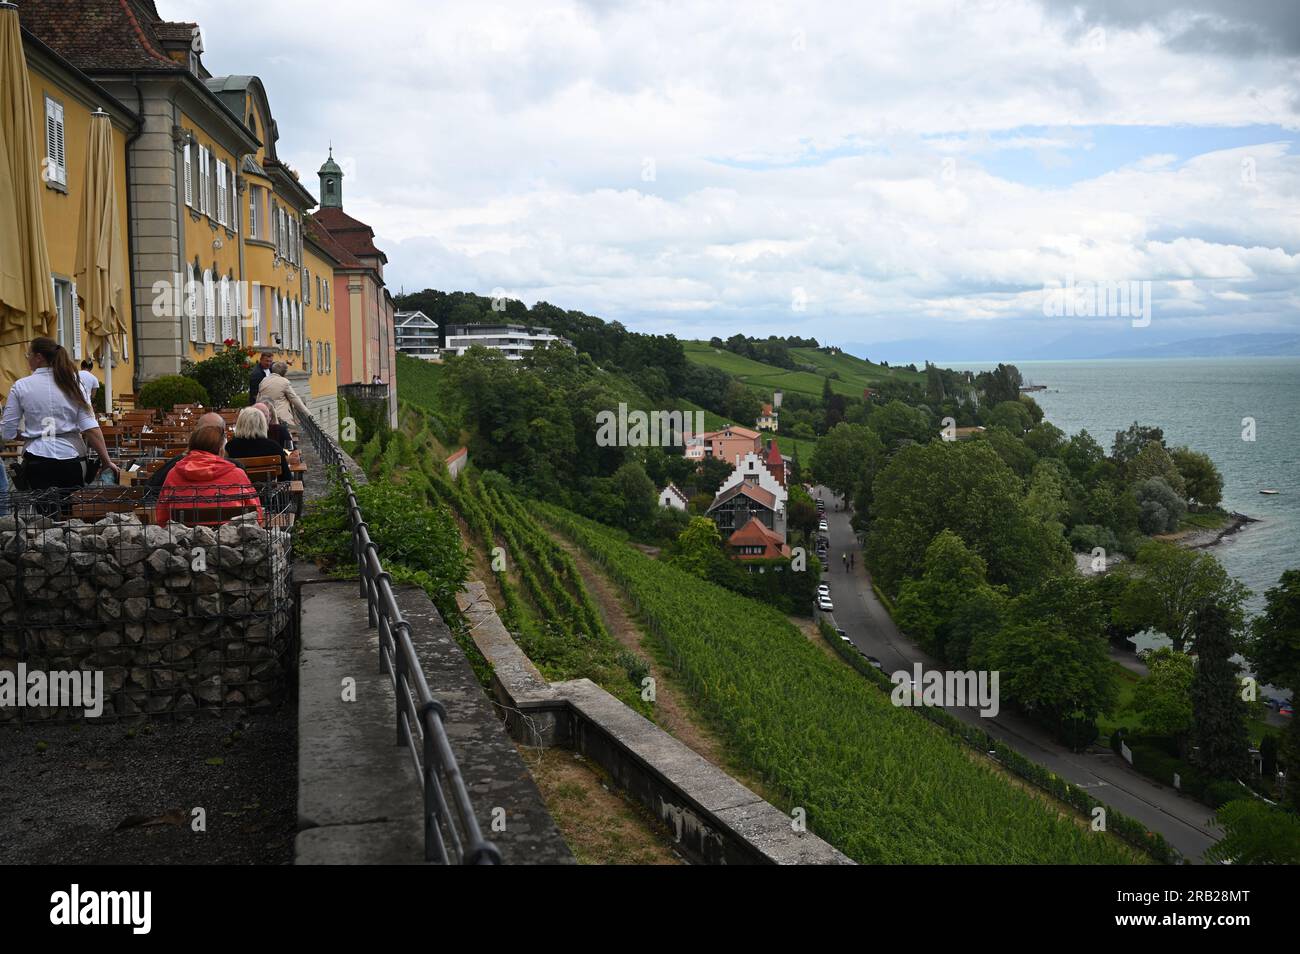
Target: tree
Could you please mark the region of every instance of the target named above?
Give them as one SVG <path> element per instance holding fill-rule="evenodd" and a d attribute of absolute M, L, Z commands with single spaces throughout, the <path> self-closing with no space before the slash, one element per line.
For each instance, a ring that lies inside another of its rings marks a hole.
<path fill-rule="evenodd" d="M 1149 628 L 1161 632 L 1169 638 L 1177 652 L 1189 651 L 1189 642 L 1194 638 L 1196 613 L 1209 605 L 1218 605 L 1227 615 L 1231 628 L 1240 629 L 1243 624 L 1243 605 L 1250 591 L 1227 573 L 1212 555 L 1157 541 L 1150 541 L 1139 549 L 1135 564 L 1128 568 L 1128 584 L 1115 610 L 1116 621 L 1142 630 Z"/>
<path fill-rule="evenodd" d="M 1265 591 L 1265 610 L 1254 620 L 1246 652 L 1260 681 L 1289 689 L 1295 694 L 1300 694 L 1300 570 L 1292 569 L 1282 573 L 1277 586 Z M 1284 734 L 1280 753 L 1290 780 L 1286 786 L 1285 799 L 1293 809 L 1300 810 L 1300 718 L 1293 716 Z"/>
<path fill-rule="evenodd" d="M 1066 443 L 1064 431 L 1049 422 L 1043 421 L 1033 426 L 1025 435 L 1023 439 L 1026 446 L 1039 458 L 1058 457 Z"/>
<path fill-rule="evenodd" d="M 1073 560 L 1063 537 L 1034 519 L 1025 508 L 1020 481 L 985 442 L 937 442 L 902 447 L 883 468 L 874 483 L 868 555 L 877 579 L 888 592 L 894 593 L 905 578 L 919 576 L 927 547 L 937 533 L 948 528 L 987 563 L 989 581 L 1019 589 L 1068 568 Z"/>
<path fill-rule="evenodd" d="M 1059 464 L 1054 461 L 1046 461 L 1038 464 L 1034 469 L 1026 499 L 1026 506 L 1031 514 L 1045 524 L 1056 524 L 1062 527 L 1066 521 L 1070 508 L 1065 482 L 1057 468 Z"/>
<path fill-rule="evenodd" d="M 739 381 L 733 379 L 727 386 L 724 398 L 724 414 L 734 422 L 747 427 L 752 427 L 762 409 L 762 403 L 755 393 Z"/>
<path fill-rule="evenodd" d="M 1118 692 L 1109 672 L 1109 659 L 1105 641 L 1099 637 L 1076 637 L 1051 621 L 1008 625 L 990 637 L 972 652 L 972 661 L 978 668 L 999 671 L 1001 696 L 1060 731 L 1078 720 L 1095 723 L 1097 716 L 1113 707 Z"/>
<path fill-rule="evenodd" d="M 1193 718 L 1191 692 L 1194 676 L 1194 660 L 1190 656 L 1162 646 L 1147 657 L 1149 673 L 1139 685 L 1135 694 L 1134 709 L 1143 715 L 1145 726 L 1155 733 L 1181 740 L 1191 730 Z"/>
<path fill-rule="evenodd" d="M 884 458 L 884 447 L 872 429 L 867 426 L 839 423 L 816 443 L 810 464 L 818 482 L 828 487 L 837 494 L 850 496 L 860 481 L 873 479 Z"/>
<path fill-rule="evenodd" d="M 1076 480 L 1087 483 L 1094 470 L 1105 458 L 1104 451 L 1095 439 L 1084 429 L 1071 436 L 1060 451 L 1060 457 Z"/>
<path fill-rule="evenodd" d="M 1140 530 L 1147 535 L 1176 531 L 1186 511 L 1186 505 L 1182 499 L 1163 478 L 1156 476 L 1139 483 L 1134 490 L 1134 497 L 1138 507 L 1137 523 Z"/>
<path fill-rule="evenodd" d="M 907 439 L 921 444 L 929 441 L 934 434 L 929 415 L 924 411 L 906 404 L 899 400 L 892 400 L 887 403 L 874 409 L 871 414 L 869 420 L 872 429 L 886 448 L 892 448 Z"/>
<path fill-rule="evenodd" d="M 644 527 L 653 516 L 657 507 L 657 490 L 641 465 L 635 462 L 628 462 L 619 468 L 611 478 L 612 488 L 619 499 L 622 507 L 617 525 L 634 532 Z"/>
<path fill-rule="evenodd" d="M 976 387 L 983 397 L 982 404 L 992 407 L 1002 402 L 1018 400 L 1023 380 L 1020 371 L 1013 365 L 999 364 L 993 372 L 980 372 L 976 378 Z"/>
<path fill-rule="evenodd" d="M 1224 829 L 1225 835 L 1206 852 L 1206 859 L 1213 863 L 1293 865 L 1300 864 L 1300 818 L 1252 798 L 1232 800 L 1220 807 L 1215 816 L 1216 823 Z"/>
<path fill-rule="evenodd" d="M 964 668 L 971 645 L 997 631 L 1006 597 L 986 582 L 986 562 L 968 548 L 954 532 L 945 530 L 935 536 L 926 551 L 922 577 L 904 582 L 899 595 L 895 616 L 899 626 L 919 641 L 924 648 L 954 668 Z"/>
<path fill-rule="evenodd" d="M 1127 430 L 1116 432 L 1112 447 L 1111 458 L 1122 467 L 1126 467 L 1150 441 L 1156 441 L 1163 446 L 1164 440 L 1162 428 L 1144 426 L 1135 421 Z"/>
<path fill-rule="evenodd" d="M 993 407 L 984 418 L 987 427 L 1003 427 L 1016 436 L 1024 435 L 1034 424 L 1031 414 L 1027 407 L 1018 399 L 1004 401 Z"/>
<path fill-rule="evenodd" d="M 1143 446 L 1129 467 L 1129 472 L 1135 481 L 1142 482 L 1152 478 L 1161 478 L 1181 498 L 1186 497 L 1186 486 L 1182 476 L 1169 453 L 1160 442 L 1152 440 Z"/>
<path fill-rule="evenodd" d="M 790 532 L 800 534 L 806 540 L 810 540 L 817 530 L 818 518 L 815 503 L 801 485 L 791 482 L 787 504 L 787 527 Z"/>
<path fill-rule="evenodd" d="M 1210 508 L 1217 508 L 1222 501 L 1223 478 L 1217 467 L 1208 455 L 1185 447 L 1179 447 L 1170 452 L 1172 460 L 1185 482 L 1185 494 L 1188 500 L 1201 507 Z"/>
<path fill-rule="evenodd" d="M 1240 666 L 1231 659 L 1237 648 L 1230 611 L 1215 603 L 1210 603 L 1199 608 L 1195 615 L 1197 663 L 1191 691 L 1193 714 L 1193 737 L 1196 747 L 1196 763 L 1215 777 L 1238 777 L 1250 769 L 1249 742 L 1246 726 L 1246 710 L 1237 673 Z"/>
<path fill-rule="evenodd" d="M 720 532 L 712 519 L 697 516 L 691 518 L 688 524 L 678 537 L 674 545 L 668 562 L 701 579 L 712 579 L 715 574 L 719 560 L 726 561 Z"/>
<path fill-rule="evenodd" d="M 1016 474 L 1022 478 L 1029 478 L 1036 462 L 1035 455 L 1016 434 L 1002 426 L 993 426 L 984 431 L 980 439 L 989 445 Z"/>
<path fill-rule="evenodd" d="M 700 492 L 715 495 L 722 483 L 732 472 L 734 465 L 718 458 L 706 457 L 700 464 L 695 480 L 696 489 Z"/>

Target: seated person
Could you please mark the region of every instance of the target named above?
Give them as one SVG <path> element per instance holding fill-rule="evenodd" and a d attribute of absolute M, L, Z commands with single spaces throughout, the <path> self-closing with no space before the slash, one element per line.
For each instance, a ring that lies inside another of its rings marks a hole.
<path fill-rule="evenodd" d="M 161 488 L 173 467 L 187 455 L 183 453 L 172 458 L 152 475 L 147 482 L 147 486 L 153 488 Z M 225 422 L 219 413 L 209 412 L 200 416 L 196 424 L 196 430 L 205 426 L 213 426 L 222 428 L 224 433 Z M 236 465 L 242 470 L 242 465 Z"/>
<path fill-rule="evenodd" d="M 170 520 L 173 509 L 231 507 L 242 504 L 254 504 L 261 524 L 264 515 L 258 494 L 244 470 L 222 455 L 226 440 L 224 421 L 222 426 L 205 425 L 198 428 L 191 435 L 188 452 L 171 469 L 164 483 L 156 509 L 156 522 L 161 525 Z"/>
<path fill-rule="evenodd" d="M 283 450 L 288 451 L 293 449 L 292 439 L 287 426 L 279 422 L 273 407 L 265 402 L 258 402 L 252 406 L 261 411 L 266 418 L 268 423 L 267 436 L 278 444 Z"/>
<path fill-rule="evenodd" d="M 234 437 L 227 442 L 225 454 L 229 458 L 242 458 L 276 456 L 281 457 L 281 468 L 280 481 L 291 481 L 288 456 L 277 442 L 268 437 L 268 423 L 266 417 L 255 407 L 245 407 L 239 412 L 234 431 Z"/>

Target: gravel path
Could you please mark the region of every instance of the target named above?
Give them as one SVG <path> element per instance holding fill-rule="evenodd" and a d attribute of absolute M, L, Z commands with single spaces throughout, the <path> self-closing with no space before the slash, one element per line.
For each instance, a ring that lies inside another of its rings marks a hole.
<path fill-rule="evenodd" d="M 211 720 L 139 724 L 39 726 L 0 729 L 0 864 L 291 864 L 296 826 L 296 708 L 290 703 L 276 712 L 239 721 Z M 206 812 L 206 833 L 191 830 L 196 806 Z"/>

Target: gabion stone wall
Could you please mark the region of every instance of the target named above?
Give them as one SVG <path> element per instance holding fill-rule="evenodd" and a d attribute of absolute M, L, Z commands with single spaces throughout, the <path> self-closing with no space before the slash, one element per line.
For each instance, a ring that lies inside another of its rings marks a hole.
<path fill-rule="evenodd" d="M 280 701 L 293 661 L 284 659 L 292 637 L 291 537 L 286 530 L 262 528 L 251 514 L 217 527 L 146 526 L 131 514 L 111 514 L 95 523 L 39 517 L 0 516 L 0 670 L 59 672 L 103 672 L 103 718 L 270 707 Z M 83 719 L 82 708 L 0 706 L 0 722 Z"/>

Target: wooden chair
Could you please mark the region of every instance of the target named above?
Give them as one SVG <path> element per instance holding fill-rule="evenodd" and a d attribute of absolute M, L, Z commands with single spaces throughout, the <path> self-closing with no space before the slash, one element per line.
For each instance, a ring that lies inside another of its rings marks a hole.
<path fill-rule="evenodd" d="M 89 522 L 96 522 L 111 513 L 132 513 L 139 507 L 144 497 L 145 488 L 133 486 L 96 486 L 78 489 L 71 494 L 69 500 L 71 517 Z"/>
<path fill-rule="evenodd" d="M 231 458 L 243 466 L 251 482 L 259 488 L 264 485 L 279 481 L 282 473 L 283 460 L 281 455 L 268 455 L 255 457 Z"/>

